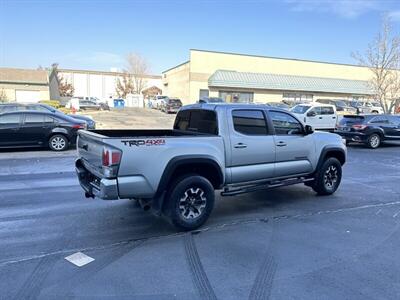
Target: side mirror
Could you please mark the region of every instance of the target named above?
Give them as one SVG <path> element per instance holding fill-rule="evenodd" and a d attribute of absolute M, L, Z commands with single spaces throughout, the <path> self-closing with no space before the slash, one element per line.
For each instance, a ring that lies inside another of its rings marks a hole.
<path fill-rule="evenodd" d="M 308 112 L 307 115 L 309 117 L 315 117 L 316 116 L 316 112 L 314 111 L 310 111 L 312 112 Z"/>
<path fill-rule="evenodd" d="M 305 127 L 305 131 L 306 135 L 312 134 L 314 131 L 312 127 L 313 126 L 307 125 Z"/>

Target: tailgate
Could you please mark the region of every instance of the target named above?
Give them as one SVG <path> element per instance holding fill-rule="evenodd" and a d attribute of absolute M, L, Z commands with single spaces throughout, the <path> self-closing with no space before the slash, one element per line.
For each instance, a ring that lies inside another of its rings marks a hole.
<path fill-rule="evenodd" d="M 103 174 L 102 165 L 102 161 L 103 149 L 106 144 L 104 142 L 105 136 L 97 134 L 96 133 L 83 130 L 79 130 L 78 133 L 77 144 L 77 148 L 78 156 L 82 161 L 85 167 L 95 175 L 101 178 Z"/>

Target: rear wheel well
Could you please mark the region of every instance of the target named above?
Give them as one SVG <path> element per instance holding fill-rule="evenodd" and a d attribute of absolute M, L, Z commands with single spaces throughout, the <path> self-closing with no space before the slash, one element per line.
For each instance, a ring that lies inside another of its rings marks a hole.
<path fill-rule="evenodd" d="M 70 141 L 67 135 L 63 133 L 60 133 L 54 132 L 52 133 L 51 133 L 48 139 L 50 141 L 51 138 L 57 135 L 60 135 L 66 138 L 68 142 Z"/>
<path fill-rule="evenodd" d="M 342 166 L 345 162 L 345 154 L 343 152 L 335 150 L 331 150 L 333 151 L 328 151 L 325 155 L 323 162 L 327 160 L 327 159 L 332 157 L 338 159 Z"/>
<path fill-rule="evenodd" d="M 222 184 L 222 180 L 220 171 L 217 167 L 210 163 L 187 163 L 189 164 L 184 164 L 177 167 L 171 175 L 168 182 L 168 188 L 172 182 L 176 179 L 186 174 L 195 174 L 199 175 L 208 179 L 215 189 L 219 189 Z"/>
<path fill-rule="evenodd" d="M 369 137 L 374 134 L 375 134 L 379 135 L 382 140 L 384 138 L 384 134 L 380 131 L 372 131 L 374 132 L 370 133 L 368 137 Z"/>

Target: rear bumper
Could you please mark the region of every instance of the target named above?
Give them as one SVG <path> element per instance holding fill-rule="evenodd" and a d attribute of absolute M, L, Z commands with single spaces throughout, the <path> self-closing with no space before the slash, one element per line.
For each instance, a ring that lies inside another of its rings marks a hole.
<path fill-rule="evenodd" d="M 82 159 L 77 159 L 75 163 L 75 169 L 81 186 L 85 192 L 86 197 L 96 197 L 105 200 L 112 200 L 119 199 L 118 192 L 118 188 L 117 179 L 101 179 L 97 177 L 88 171 L 85 167 L 81 160 Z"/>
<path fill-rule="evenodd" d="M 178 112 L 180 108 L 168 107 L 164 109 L 166 110 L 165 111 L 169 113 L 176 113 Z"/>
<path fill-rule="evenodd" d="M 343 131 L 335 130 L 335 133 L 339 135 L 343 138 L 347 140 L 347 141 L 363 143 L 367 142 L 368 138 L 368 137 L 366 134 L 357 132 L 347 132 Z"/>

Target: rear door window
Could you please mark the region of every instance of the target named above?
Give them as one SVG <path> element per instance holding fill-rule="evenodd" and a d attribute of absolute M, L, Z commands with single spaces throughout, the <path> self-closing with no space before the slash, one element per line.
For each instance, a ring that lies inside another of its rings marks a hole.
<path fill-rule="evenodd" d="M 308 113 L 313 112 L 315 112 L 317 116 L 318 115 L 321 115 L 321 107 L 315 107 L 311 109 Z"/>
<path fill-rule="evenodd" d="M 387 117 L 385 116 L 378 116 L 373 118 L 372 118 L 369 123 L 376 124 L 385 124 L 389 123 L 389 121 Z"/>
<path fill-rule="evenodd" d="M 250 135 L 267 135 L 268 131 L 263 111 L 259 110 L 233 110 L 232 113 L 233 123 L 235 131 L 243 134 Z"/>
<path fill-rule="evenodd" d="M 330 115 L 334 114 L 334 110 L 333 107 L 328 106 L 325 106 L 321 107 L 321 115 Z"/>
<path fill-rule="evenodd" d="M 25 124 L 39 124 L 44 123 L 44 115 L 40 114 L 26 114 L 25 117 Z"/>
<path fill-rule="evenodd" d="M 218 126 L 217 119 L 215 111 L 207 110 L 200 110 L 184 110 L 179 112 L 175 120 L 174 129 L 178 130 L 189 131 L 207 134 L 218 134 Z"/>

